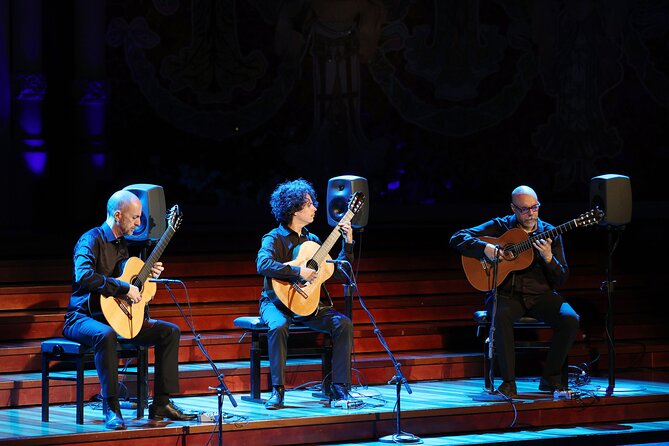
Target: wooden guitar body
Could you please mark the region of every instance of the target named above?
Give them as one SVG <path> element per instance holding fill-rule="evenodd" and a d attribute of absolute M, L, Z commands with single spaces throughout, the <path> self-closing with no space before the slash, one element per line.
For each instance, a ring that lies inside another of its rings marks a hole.
<path fill-rule="evenodd" d="M 527 234 L 521 229 L 517 228 L 513 228 L 498 238 L 492 237 L 479 237 L 480 240 L 499 246 L 502 253 L 506 253 L 503 259 L 498 262 L 497 267 L 497 283 L 494 283 L 494 263 L 486 259 L 479 259 L 462 256 L 462 264 L 468 280 L 473 287 L 481 291 L 488 291 L 492 289 L 497 285 L 501 284 L 511 272 L 525 269 L 531 265 L 534 258 L 534 250 L 527 250 L 520 253 L 514 258 L 510 253 L 511 246 L 528 239 Z"/>
<path fill-rule="evenodd" d="M 311 261 L 314 256 L 321 246 L 312 241 L 306 241 L 300 245 L 295 259 L 285 264 L 300 267 L 309 267 L 318 271 L 318 275 L 315 281 L 302 284 L 272 279 L 272 286 L 276 296 L 280 302 L 296 315 L 305 316 L 313 314 L 317 309 L 320 299 L 320 289 L 322 284 L 331 277 L 334 272 L 334 265 L 325 261 L 331 258 L 328 254 L 319 265 Z"/>
<path fill-rule="evenodd" d="M 155 295 L 157 287 L 156 283 L 150 282 L 148 277 L 145 282 L 140 284 L 139 288 L 142 295 L 141 301 L 134 304 L 120 297 L 111 297 L 100 296 L 100 305 L 107 323 L 116 331 L 119 336 L 128 339 L 134 338 L 141 330 L 144 319 L 145 307 L 148 303 Z M 140 259 L 136 257 L 132 257 L 127 260 L 122 275 L 117 279 L 136 285 L 137 277 L 145 263 Z"/>
<path fill-rule="evenodd" d="M 480 259 L 462 256 L 462 263 L 467 279 L 473 287 L 481 291 L 490 291 L 504 281 L 510 272 L 526 269 L 531 265 L 534 259 L 534 252 L 533 243 L 542 239 L 552 239 L 565 232 L 580 227 L 584 227 L 600 222 L 604 216 L 604 212 L 596 207 L 574 219 L 542 233 L 530 235 L 520 228 L 513 228 L 508 230 L 499 238 L 483 236 L 478 239 L 499 247 L 503 258 L 497 262 L 497 273 L 495 278 L 494 264 L 486 258 Z"/>

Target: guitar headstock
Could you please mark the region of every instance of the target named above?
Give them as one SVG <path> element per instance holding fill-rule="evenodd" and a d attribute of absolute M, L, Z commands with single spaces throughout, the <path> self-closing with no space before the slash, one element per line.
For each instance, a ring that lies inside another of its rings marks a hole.
<path fill-rule="evenodd" d="M 576 220 L 577 226 L 588 226 L 599 222 L 605 217 L 605 213 L 597 207 L 595 207 L 589 211 L 580 215 Z"/>
<path fill-rule="evenodd" d="M 350 199 L 348 209 L 355 214 L 356 213 L 358 212 L 364 203 L 365 197 L 364 193 L 358 191 L 354 193 Z"/>
<path fill-rule="evenodd" d="M 174 230 L 178 229 L 183 219 L 183 215 L 180 210 L 178 205 L 174 205 L 167 213 L 166 218 L 168 226 L 172 227 Z"/>

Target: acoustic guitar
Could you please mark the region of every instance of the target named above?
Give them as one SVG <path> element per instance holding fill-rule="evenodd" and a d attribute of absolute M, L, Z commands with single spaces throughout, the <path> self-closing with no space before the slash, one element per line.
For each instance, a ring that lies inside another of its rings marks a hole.
<path fill-rule="evenodd" d="M 498 238 L 483 236 L 478 238 L 483 241 L 500 247 L 502 258 L 497 261 L 497 279 L 495 284 L 494 269 L 494 263 L 485 256 L 481 259 L 470 257 L 462 256 L 462 263 L 467 279 L 474 288 L 481 291 L 489 291 L 497 285 L 502 283 L 511 272 L 525 269 L 531 265 L 534 259 L 533 243 L 541 239 L 553 238 L 572 229 L 588 226 L 600 222 L 605 213 L 596 207 L 575 219 L 544 232 L 530 236 L 523 230 L 519 228 L 510 229 Z"/>
<path fill-rule="evenodd" d="M 270 281 L 276 297 L 272 299 L 281 303 L 296 315 L 305 316 L 311 315 L 316 311 L 320 298 L 321 284 L 331 277 L 334 271 L 334 264 L 325 262 L 331 259 L 329 252 L 341 234 L 338 227 L 335 228 L 321 245 L 313 241 L 307 241 L 297 246 L 293 254 L 294 260 L 285 263 L 292 266 L 307 267 L 318 271 L 317 279 L 312 282 L 291 282 L 274 279 Z M 342 222 L 349 222 L 364 204 L 364 194 L 358 191 L 350 198 L 347 213 L 341 218 Z"/>
<path fill-rule="evenodd" d="M 137 257 L 132 257 L 127 260 L 119 280 L 127 282 L 138 287 L 142 296 L 140 302 L 134 304 L 125 296 L 99 296 L 99 305 L 105 320 L 116 332 L 120 336 L 127 339 L 133 339 L 140 331 L 144 322 L 145 307 L 154 296 L 157 288 L 156 283 L 150 282 L 152 267 L 159 259 L 164 250 L 181 223 L 183 217 L 179 210 L 178 205 L 174 205 L 169 211 L 166 218 L 168 225 L 166 230 L 145 262 Z"/>

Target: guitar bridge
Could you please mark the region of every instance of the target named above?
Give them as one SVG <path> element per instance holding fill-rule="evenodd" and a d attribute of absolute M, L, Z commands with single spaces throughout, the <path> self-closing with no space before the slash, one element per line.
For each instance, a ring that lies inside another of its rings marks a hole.
<path fill-rule="evenodd" d="M 119 298 L 115 298 L 115 300 L 118 305 L 123 313 L 127 316 L 129 320 L 133 319 L 132 315 L 129 309 L 123 301 Z"/>
<path fill-rule="evenodd" d="M 308 297 L 308 294 L 304 292 L 298 284 L 299 283 L 294 282 L 293 281 L 292 286 L 296 291 L 299 294 L 305 299 L 309 298 Z"/>

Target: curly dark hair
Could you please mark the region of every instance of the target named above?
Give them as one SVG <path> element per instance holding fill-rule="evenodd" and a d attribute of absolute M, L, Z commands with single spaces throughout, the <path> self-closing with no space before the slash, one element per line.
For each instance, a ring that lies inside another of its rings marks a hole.
<path fill-rule="evenodd" d="M 309 199 L 309 195 L 315 207 L 319 206 L 316 200 L 316 193 L 311 183 L 306 180 L 301 178 L 291 181 L 286 181 L 278 185 L 273 192 L 270 199 L 270 204 L 272 212 L 277 222 L 288 226 L 292 221 L 293 214 L 299 211 L 305 206 Z"/>

